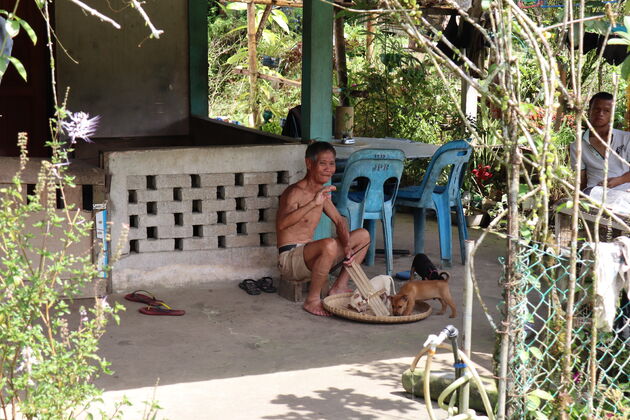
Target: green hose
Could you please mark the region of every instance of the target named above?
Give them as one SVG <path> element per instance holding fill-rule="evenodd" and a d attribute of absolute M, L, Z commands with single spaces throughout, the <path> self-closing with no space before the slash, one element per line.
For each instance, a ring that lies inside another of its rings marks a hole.
<path fill-rule="evenodd" d="M 471 379 L 479 390 L 486 413 L 489 420 L 494 420 L 494 416 L 491 404 L 480 377 L 469 359 L 464 352 L 458 349 L 458 355 L 466 364 L 467 373 L 450 384 L 440 395 L 438 399 L 438 405 L 443 409 L 449 409 L 444 403 L 444 400 L 457 388 L 463 385 Z M 433 355 L 436 353 L 428 346 L 422 348 L 413 361 L 411 365 L 411 371 L 413 372 L 422 356 L 426 353 L 427 357 L 425 364 L 425 369 L 423 377 L 423 393 L 426 407 L 430 420 L 437 420 L 431 403 L 430 390 L 430 375 Z M 487 417 L 483 416 L 477 416 L 473 409 L 468 412 L 449 417 L 449 420 L 479 419 Z M 436 347 L 451 351 L 450 347 L 444 344 L 440 344 Z"/>

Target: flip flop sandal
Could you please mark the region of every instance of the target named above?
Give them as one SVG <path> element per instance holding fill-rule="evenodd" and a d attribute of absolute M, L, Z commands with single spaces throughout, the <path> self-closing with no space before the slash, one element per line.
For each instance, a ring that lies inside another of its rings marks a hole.
<path fill-rule="evenodd" d="M 243 289 L 247 293 L 250 295 L 259 295 L 261 292 L 256 282 L 252 279 L 246 279 L 239 283 L 239 288 Z"/>
<path fill-rule="evenodd" d="M 130 301 L 143 303 L 149 305 L 157 305 L 165 302 L 159 300 L 151 293 L 145 290 L 137 290 L 133 292 L 124 296 L 125 299 Z"/>
<path fill-rule="evenodd" d="M 277 292 L 277 288 L 273 286 L 273 281 L 271 277 L 263 277 L 260 279 L 256 280 L 256 284 L 261 291 L 268 293 L 273 293 Z"/>
<path fill-rule="evenodd" d="M 179 310 L 170 308 L 169 306 L 163 303 L 155 305 L 150 305 L 144 308 L 140 308 L 139 312 L 148 315 L 175 316 L 181 316 L 185 314 L 185 310 Z"/>

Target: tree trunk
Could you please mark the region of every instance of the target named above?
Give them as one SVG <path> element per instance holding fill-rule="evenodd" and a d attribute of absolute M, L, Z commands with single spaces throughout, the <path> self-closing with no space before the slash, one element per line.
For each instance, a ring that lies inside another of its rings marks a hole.
<path fill-rule="evenodd" d="M 336 65 L 338 78 L 338 85 L 341 91 L 340 94 L 340 98 L 341 106 L 345 107 L 350 106 L 350 97 L 348 89 L 348 81 L 345 44 L 344 29 L 344 17 L 336 17 L 334 23 Z"/>
<path fill-rule="evenodd" d="M 255 23 L 256 15 L 256 7 L 254 3 L 247 3 L 247 28 L 248 50 L 248 60 L 250 89 L 249 102 L 250 113 L 249 120 L 249 125 L 254 128 L 258 128 L 260 119 L 257 100 L 257 95 L 258 91 L 257 86 L 257 58 L 256 35 L 256 27 Z"/>
<path fill-rule="evenodd" d="M 370 14 L 370 18 L 367 20 L 366 27 L 367 34 L 366 37 L 366 59 L 368 66 L 372 67 L 374 56 L 374 45 L 376 25 L 376 21 L 377 15 L 375 14 Z"/>

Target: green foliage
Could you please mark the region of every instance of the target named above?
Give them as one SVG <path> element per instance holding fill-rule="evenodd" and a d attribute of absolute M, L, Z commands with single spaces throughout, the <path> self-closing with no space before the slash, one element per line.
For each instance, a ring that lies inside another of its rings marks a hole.
<path fill-rule="evenodd" d="M 209 46 L 208 50 L 209 70 L 209 116 L 221 116 L 243 123 L 247 123 L 249 110 L 249 82 L 247 74 L 236 74 L 237 67 L 247 67 L 246 16 L 241 11 L 245 4 L 230 3 L 227 13 L 209 17 Z M 258 71 L 264 74 L 296 80 L 301 78 L 301 34 L 295 31 L 301 21 L 301 10 L 289 10 L 273 9 L 257 47 Z M 258 95 L 256 100 L 261 110 L 268 110 L 278 118 L 276 122 L 279 127 L 279 118 L 287 114 L 288 109 L 300 103 L 300 89 L 293 86 L 289 86 L 258 78 Z M 262 56 L 279 57 L 280 65 L 275 70 L 262 65 Z M 257 23 L 260 19 L 264 8 L 257 7 Z"/>
<path fill-rule="evenodd" d="M 262 131 L 274 134 L 280 135 L 282 132 L 282 128 L 279 123 L 280 122 L 274 121 L 270 121 L 265 123 L 260 127 Z"/>
<path fill-rule="evenodd" d="M 20 18 L 13 13 L 7 12 L 6 10 L 0 9 L 0 15 L 5 16 L 6 18 L 5 29 L 10 38 L 15 38 L 19 33 L 21 28 L 25 31 L 34 45 L 36 44 L 37 40 L 36 34 L 30 25 L 24 20 Z M 5 39 L 0 48 L 0 80 L 8 68 L 8 64 L 11 63 L 22 78 L 27 82 L 27 73 L 21 61 L 15 57 L 4 55 L 4 49 L 6 41 Z"/>
<path fill-rule="evenodd" d="M 95 299 L 93 307 L 80 307 L 79 313 L 71 313 L 66 299 L 76 296 L 81 287 L 98 277 L 98 272 L 89 255 L 75 255 L 70 252 L 71 247 L 91 234 L 92 224 L 70 205 L 59 211 L 56 207 L 56 190 L 61 191 L 62 200 L 73 181 L 64 172 L 68 151 L 56 139 L 51 142 L 53 156 L 50 162 L 43 160 L 34 194 L 27 197 L 21 175 L 27 163 L 25 133 L 21 133 L 19 144 L 22 150 L 20 170 L 13 179 L 13 184 L 0 189 L 0 330 L 0 411 L 7 419 L 16 418 L 12 413 L 12 407 L 27 418 L 55 419 L 72 417 L 78 408 L 87 404 L 101 392 L 90 383 L 103 372 L 108 373 L 108 363 L 98 355 L 98 341 L 104 332 L 109 318 L 119 319 L 116 314 L 120 306 L 110 307 L 105 299 Z M 60 124 L 64 111 L 58 111 L 55 124 Z M 56 125 L 56 135 L 60 128 Z"/>
<path fill-rule="evenodd" d="M 361 69 L 349 68 L 351 82 L 356 90 L 364 92 L 366 97 L 357 100 L 355 114 L 355 134 L 370 137 L 392 137 L 405 138 L 435 144 L 440 144 L 453 139 L 464 137 L 464 129 L 456 107 L 451 104 L 447 91 L 460 89 L 459 79 L 452 79 L 451 85 L 444 85 L 434 68 L 424 65 L 415 54 L 402 47 L 403 40 L 389 35 L 377 36 L 375 50 L 380 62 L 372 67 L 365 66 Z"/>

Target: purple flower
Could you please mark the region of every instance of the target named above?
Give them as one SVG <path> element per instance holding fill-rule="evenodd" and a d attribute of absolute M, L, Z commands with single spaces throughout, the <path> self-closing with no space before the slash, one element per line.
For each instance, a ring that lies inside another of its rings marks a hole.
<path fill-rule="evenodd" d="M 68 112 L 68 120 L 61 121 L 61 125 L 63 129 L 70 138 L 72 143 L 76 143 L 76 139 L 82 139 L 87 142 L 91 142 L 89 137 L 95 134 L 100 117 L 98 116 L 91 118 L 86 112 L 78 112 L 76 113 Z"/>

